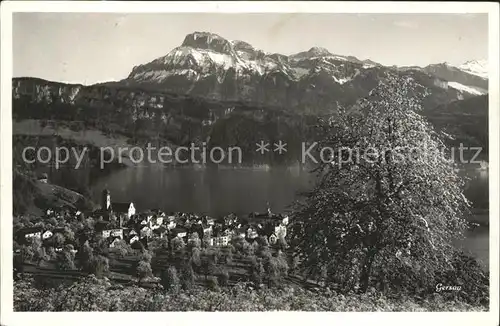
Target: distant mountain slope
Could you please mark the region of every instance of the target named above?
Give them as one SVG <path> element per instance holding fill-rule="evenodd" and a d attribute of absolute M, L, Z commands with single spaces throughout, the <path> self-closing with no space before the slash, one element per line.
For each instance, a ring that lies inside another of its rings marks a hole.
<path fill-rule="evenodd" d="M 474 89 L 479 95 L 488 93 L 488 81 L 486 67 L 481 65 L 476 61 L 470 61 L 457 67 L 451 65 L 447 63 L 435 64 L 427 66 L 422 70 L 447 81 L 466 86 L 469 86 L 470 89 Z M 463 91 L 465 88 L 461 87 Z M 454 87 L 452 84 L 450 87 Z"/>
<path fill-rule="evenodd" d="M 488 96 L 484 95 L 460 101 L 456 101 L 445 105 L 442 105 L 432 110 L 427 110 L 423 113 L 437 129 L 443 132 L 447 139 L 447 143 L 451 146 L 458 148 L 461 143 L 468 147 L 482 147 L 482 154 L 480 158 L 487 159 L 488 149 L 489 144 L 488 139 Z"/>
<path fill-rule="evenodd" d="M 284 107 L 301 112 L 317 113 L 334 111 L 340 105 L 350 105 L 360 98 L 366 96 L 371 89 L 390 72 L 398 71 L 403 74 L 412 74 L 416 80 L 428 89 L 430 94 L 425 105 L 431 107 L 456 100 L 483 94 L 487 88 L 487 82 L 476 76 L 463 77 L 457 72 L 451 77 L 452 72 L 430 67 L 423 69 L 400 69 L 396 67 L 385 67 L 370 60 L 360 60 L 354 57 L 334 54 L 323 48 L 317 47 L 289 56 L 261 51 L 244 41 L 230 41 L 216 34 L 203 32 L 195 32 L 186 36 L 182 44 L 167 54 L 150 62 L 134 67 L 127 78 L 114 84 L 125 86 L 139 86 L 154 90 L 170 91 L 182 94 L 189 94 L 224 101 L 239 101 Z M 454 84 L 448 85 L 448 81 L 459 83 L 476 88 L 464 88 Z M 471 86 L 468 80 L 478 78 L 475 84 Z"/>

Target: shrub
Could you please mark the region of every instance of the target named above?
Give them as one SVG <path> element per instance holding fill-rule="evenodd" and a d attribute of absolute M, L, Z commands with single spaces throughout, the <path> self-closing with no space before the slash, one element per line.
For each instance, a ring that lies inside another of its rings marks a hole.
<path fill-rule="evenodd" d="M 186 290 L 192 289 L 195 283 L 195 274 L 192 265 L 189 263 L 183 263 L 181 267 L 181 284 L 183 289 Z"/>
<path fill-rule="evenodd" d="M 46 248 L 40 248 L 37 252 L 35 256 L 36 256 L 35 260 L 36 259 L 39 266 L 45 266 L 48 261 L 50 261 L 50 257 L 47 253 L 47 252 Z"/>
<path fill-rule="evenodd" d="M 448 297 L 472 304 L 473 305 L 489 305 L 489 277 L 484 271 L 481 265 L 472 257 L 458 250 L 454 252 L 452 267 L 448 270 L 437 273 L 435 280 L 436 284 L 440 283 L 444 285 L 453 285 L 462 287 L 460 291 L 452 291 L 447 293 Z"/>
<path fill-rule="evenodd" d="M 224 262 L 227 264 L 231 264 L 233 259 L 233 253 L 235 250 L 235 248 L 231 245 L 229 245 L 226 249 L 226 253 L 224 257 Z"/>
<path fill-rule="evenodd" d="M 277 242 L 277 246 L 280 250 L 285 251 L 288 247 L 288 245 L 284 237 L 279 237 Z"/>
<path fill-rule="evenodd" d="M 64 250 L 58 254 L 57 259 L 57 267 L 62 270 L 72 270 L 76 269 L 74 262 L 74 257 L 72 253 L 68 251 Z"/>
<path fill-rule="evenodd" d="M 289 268 L 286 256 L 282 253 L 281 253 L 274 259 L 276 259 L 277 267 L 279 273 L 281 277 L 284 277 L 288 275 L 288 272 Z"/>
<path fill-rule="evenodd" d="M 299 259 L 298 257 L 294 255 L 289 255 L 287 259 L 288 259 L 289 272 L 292 273 L 296 273 L 299 266 Z"/>
<path fill-rule="evenodd" d="M 243 253 L 247 256 L 252 256 L 257 252 L 259 247 L 257 242 L 255 241 L 252 243 L 245 242 L 243 249 Z"/>
<path fill-rule="evenodd" d="M 39 263 L 43 260 L 47 260 L 48 257 L 46 257 L 44 248 L 42 248 L 42 243 L 40 239 L 36 238 L 35 238 L 31 240 L 31 242 L 30 246 L 33 253 L 33 258 L 32 258 L 35 262 Z"/>
<path fill-rule="evenodd" d="M 207 252 L 206 252 L 202 260 L 201 261 L 201 267 L 204 273 L 205 277 L 206 280 L 208 276 L 209 275 L 214 274 L 216 271 L 218 259 L 218 257 L 215 251 L 209 251 Z"/>
<path fill-rule="evenodd" d="M 108 254 L 108 245 L 105 239 L 100 235 L 96 235 L 93 242 L 93 250 L 95 254 L 106 255 Z"/>
<path fill-rule="evenodd" d="M 163 270 L 161 273 L 161 284 L 165 290 L 169 291 L 176 292 L 180 289 L 180 280 L 177 274 L 177 270 L 176 270 L 175 266 L 170 266 L 167 270 Z"/>
<path fill-rule="evenodd" d="M 202 240 L 202 244 L 204 248 L 207 248 L 211 246 L 210 244 L 211 242 L 211 236 L 209 235 L 204 235 Z"/>
<path fill-rule="evenodd" d="M 181 252 L 185 247 L 186 246 L 184 241 L 183 239 L 179 237 L 176 237 L 171 240 L 171 248 L 174 253 L 179 252 Z"/>
<path fill-rule="evenodd" d="M 65 242 L 68 242 L 73 243 L 75 240 L 75 235 L 73 231 L 67 226 L 65 226 L 63 233 L 65 240 Z"/>
<path fill-rule="evenodd" d="M 272 256 L 270 249 L 268 246 L 259 246 L 257 253 L 258 256 L 264 259 L 270 259 Z"/>
<path fill-rule="evenodd" d="M 281 278 L 281 276 L 278 264 L 278 260 L 274 257 L 271 257 L 266 259 L 265 264 L 265 270 L 267 282 L 269 287 L 278 285 L 279 282 Z"/>
<path fill-rule="evenodd" d="M 257 244 L 258 244 L 260 249 L 262 250 L 264 248 L 269 248 L 269 244 L 268 239 L 264 236 L 259 236 L 257 239 Z"/>
<path fill-rule="evenodd" d="M 200 268 L 202 263 L 201 262 L 201 253 L 200 249 L 195 247 L 195 248 L 192 249 L 190 261 L 193 267 L 196 268 Z"/>
<path fill-rule="evenodd" d="M 261 258 L 252 257 L 251 264 L 251 278 L 253 283 L 258 287 L 259 287 L 263 280 L 263 279 L 265 272 L 263 264 Z"/>
<path fill-rule="evenodd" d="M 139 258 L 140 261 L 143 261 L 147 263 L 151 263 L 152 257 L 151 253 L 149 251 L 145 250 L 141 253 L 141 254 Z"/>
<path fill-rule="evenodd" d="M 94 255 L 91 257 L 90 264 L 90 273 L 95 275 L 97 278 L 101 278 L 109 272 L 109 261 L 107 257 L 100 255 Z"/>
<path fill-rule="evenodd" d="M 54 244 L 56 248 L 58 247 L 62 247 L 64 245 L 66 240 L 63 234 L 61 233 L 56 233 L 53 237 Z"/>
<path fill-rule="evenodd" d="M 115 252 L 118 256 L 123 258 L 124 257 L 132 253 L 134 251 L 133 250 L 129 244 L 124 240 L 118 240 L 120 241 L 116 242 L 114 247 L 111 251 Z"/>
<path fill-rule="evenodd" d="M 85 271 L 89 272 L 93 272 L 91 270 L 92 261 L 94 254 L 93 255 L 93 250 L 90 246 L 88 241 L 86 241 L 83 245 L 78 254 L 79 254 L 81 268 Z"/>
<path fill-rule="evenodd" d="M 167 250 L 169 247 L 169 243 L 168 238 L 164 237 L 159 240 L 159 244 L 158 248 L 160 249 Z"/>
<path fill-rule="evenodd" d="M 218 276 L 217 274 L 218 283 L 223 286 L 227 286 L 229 283 L 229 273 L 227 269 L 225 268 L 221 268 L 219 271 Z"/>
<path fill-rule="evenodd" d="M 208 288 L 209 289 L 213 291 L 217 291 L 220 290 L 218 281 L 216 277 L 210 277 L 208 280 L 207 284 Z"/>
<path fill-rule="evenodd" d="M 201 245 L 202 243 L 197 232 L 192 232 L 190 235 L 188 242 L 188 249 L 197 248 L 201 248 Z"/>
<path fill-rule="evenodd" d="M 152 270 L 150 262 L 144 260 L 140 260 L 138 263 L 136 271 L 137 276 L 140 282 L 143 279 L 152 275 Z"/>
<path fill-rule="evenodd" d="M 148 246 L 149 250 L 153 251 L 153 252 L 164 249 L 168 249 L 168 239 L 166 238 L 156 238 L 149 242 Z M 165 244 L 166 242 L 166 246 L 165 248 Z"/>
<path fill-rule="evenodd" d="M 53 247 L 49 247 L 48 249 L 47 247 L 47 253 L 49 260 L 52 260 L 53 261 L 57 259 L 57 253 L 56 253 L 54 248 Z"/>
<path fill-rule="evenodd" d="M 249 249 L 248 248 L 249 244 L 250 245 L 246 239 L 239 237 L 235 237 L 232 241 L 233 248 L 239 253 L 241 254 L 245 254 L 245 248 Z"/>

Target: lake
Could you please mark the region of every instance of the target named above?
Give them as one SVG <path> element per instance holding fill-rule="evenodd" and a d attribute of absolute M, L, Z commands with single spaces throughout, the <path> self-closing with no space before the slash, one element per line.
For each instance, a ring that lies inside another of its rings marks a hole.
<path fill-rule="evenodd" d="M 118 202 L 133 201 L 138 211 L 154 208 L 159 208 L 168 212 L 180 211 L 185 212 L 206 213 L 216 217 L 232 212 L 245 215 L 253 211 L 264 212 L 269 205 L 273 212 L 285 212 L 293 201 L 298 198 L 297 193 L 309 189 L 313 184 L 315 177 L 308 172 L 298 169 L 231 169 L 166 168 L 154 165 L 145 167 L 131 167 L 118 170 L 92 181 L 91 192 L 96 203 L 100 203 L 101 191 L 106 188 L 110 191 L 112 200 Z M 488 263 L 489 234 L 487 225 L 488 217 L 488 175 L 486 171 L 467 171 L 463 173 L 469 178 L 465 192 L 467 197 L 481 210 L 472 217 L 477 221 L 486 224 L 468 232 L 466 240 L 456 243 L 463 246 L 482 261 L 487 267 Z"/>

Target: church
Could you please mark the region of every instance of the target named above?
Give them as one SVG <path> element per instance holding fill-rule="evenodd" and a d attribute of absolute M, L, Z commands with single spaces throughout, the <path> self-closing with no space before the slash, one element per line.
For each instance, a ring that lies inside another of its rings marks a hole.
<path fill-rule="evenodd" d="M 111 202 L 111 196 L 109 190 L 104 189 L 102 193 L 101 212 L 105 220 L 119 220 L 120 228 L 125 220 L 129 220 L 132 216 L 136 214 L 136 210 L 134 206 L 133 202 Z"/>

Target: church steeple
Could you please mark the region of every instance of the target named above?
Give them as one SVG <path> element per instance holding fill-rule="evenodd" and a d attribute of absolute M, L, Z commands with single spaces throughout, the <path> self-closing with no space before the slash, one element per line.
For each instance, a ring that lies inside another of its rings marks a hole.
<path fill-rule="evenodd" d="M 110 211 L 111 209 L 111 199 L 109 190 L 105 189 L 104 189 L 102 193 L 102 200 L 101 205 L 102 209 L 106 211 Z"/>

